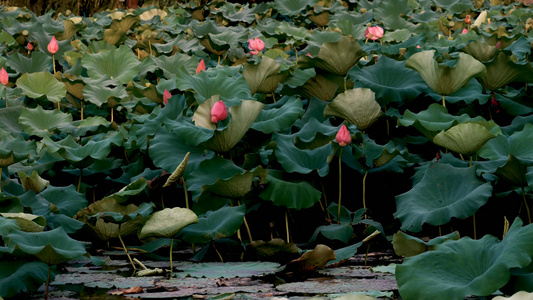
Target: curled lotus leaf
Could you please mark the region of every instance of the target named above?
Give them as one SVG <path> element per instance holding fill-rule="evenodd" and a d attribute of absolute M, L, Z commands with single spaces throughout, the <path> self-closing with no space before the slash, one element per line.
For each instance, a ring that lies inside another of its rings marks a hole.
<path fill-rule="evenodd" d="M 500 52 L 493 60 L 485 64 L 486 66 L 486 74 L 478 79 L 484 88 L 490 91 L 495 91 L 511 82 L 533 82 L 533 68 L 529 62 L 525 64 L 518 64 L 512 56 L 509 56 L 502 52 Z"/>
<path fill-rule="evenodd" d="M 509 297 L 498 296 L 492 299 L 495 300 L 528 300 L 533 298 L 533 292 L 531 293 L 529 293 L 525 291 L 519 291 Z"/>
<path fill-rule="evenodd" d="M 393 247 L 396 254 L 400 256 L 409 257 L 413 256 L 429 251 L 435 250 L 436 246 L 443 243 L 448 240 L 458 240 L 460 237 L 459 232 L 456 231 L 446 235 L 437 237 L 429 241 L 424 241 L 420 239 L 413 236 L 407 234 L 399 230 L 398 232 L 393 235 Z"/>
<path fill-rule="evenodd" d="M 197 216 L 191 209 L 176 207 L 174 208 L 168 208 L 158 211 L 151 215 L 142 228 L 139 234 L 139 238 L 143 239 L 150 236 L 172 238 L 185 227 L 191 224 L 198 223 L 199 220 Z"/>
<path fill-rule="evenodd" d="M 232 199 L 239 199 L 245 196 L 251 190 L 252 184 L 255 178 L 259 177 L 260 182 L 263 183 L 267 176 L 267 171 L 260 166 L 250 171 L 246 171 L 241 174 L 236 174 L 232 177 L 228 179 L 223 179 L 219 178 L 214 184 L 202 187 L 202 191 L 208 191 L 213 193 L 219 195 Z"/>
<path fill-rule="evenodd" d="M 471 55 L 476 59 L 482 62 L 487 62 L 492 60 L 498 52 L 498 49 L 494 46 L 490 45 L 483 41 L 473 41 L 461 49 L 467 53 Z"/>
<path fill-rule="evenodd" d="M 504 165 L 497 168 L 495 173 L 501 178 L 512 184 L 516 186 L 523 187 L 528 187 L 527 174 L 527 169 L 528 169 L 527 165 L 523 163 L 512 154 L 509 154 L 509 157 L 507 161 Z"/>
<path fill-rule="evenodd" d="M 301 257 L 290 262 L 286 265 L 283 271 L 286 272 L 312 272 L 317 270 L 322 269 L 326 266 L 328 262 L 336 259 L 335 252 L 331 248 L 327 246 L 322 244 L 318 244 L 313 250 L 305 252 Z"/>
<path fill-rule="evenodd" d="M 361 130 L 365 130 L 375 122 L 382 113 L 381 108 L 377 101 L 375 99 L 375 94 L 372 90 L 364 88 L 358 88 L 345 91 L 344 93 L 340 94 L 330 103 L 324 108 L 324 116 L 330 115 L 340 117 L 351 123 L 356 125 Z"/>
<path fill-rule="evenodd" d="M 337 75 L 345 76 L 352 67 L 366 54 L 358 43 L 353 41 L 348 37 L 344 37 L 336 42 L 327 42 L 323 44 L 316 58 L 316 66 L 322 69 Z"/>
<path fill-rule="evenodd" d="M 23 213 L 1 213 L 0 216 L 7 219 L 11 219 L 16 220 L 18 225 L 22 231 L 27 232 L 42 232 L 47 224 L 46 220 L 44 217 L 31 214 Z"/>
<path fill-rule="evenodd" d="M 250 88 L 252 95 L 256 93 L 261 85 L 267 78 L 275 75 L 280 73 L 280 66 L 274 59 L 264 56 L 259 64 L 253 64 L 247 63 L 244 68 L 243 75 Z"/>
<path fill-rule="evenodd" d="M 23 136 L 19 135 L 16 139 L 10 136 L 6 136 L 0 139 L 0 168 L 4 168 L 13 164 L 27 159 L 36 152 L 36 145 L 35 141 L 28 142 L 24 140 Z"/>
<path fill-rule="evenodd" d="M 46 180 L 39 176 L 39 174 L 34 170 L 29 176 L 25 173 L 21 171 L 18 172 L 18 175 L 21 181 L 23 186 L 26 191 L 31 190 L 32 190 L 36 193 L 40 193 L 43 190 L 48 186 L 50 182 Z"/>
<path fill-rule="evenodd" d="M 59 110 L 45 110 L 40 106 L 38 106 L 34 109 L 28 108 L 24 108 L 19 117 L 19 121 L 24 131 L 29 134 L 41 137 L 50 136 L 57 130 L 61 128 L 66 128 L 70 127 L 73 121 L 73 118 L 71 114 L 63 112 Z"/>
<path fill-rule="evenodd" d="M 310 79 L 303 85 L 303 89 L 302 93 L 310 98 L 316 97 L 324 101 L 329 101 L 334 98 L 336 93 L 339 88 L 339 86 L 334 82 L 325 77 L 320 75 L 316 75 Z"/>
<path fill-rule="evenodd" d="M 452 127 L 446 131 L 442 131 L 434 137 L 433 142 L 450 150 L 465 155 L 471 155 L 481 148 L 487 142 L 491 139 L 497 137 L 489 131 L 486 127 L 477 123 L 468 123 L 461 123 Z"/>
<path fill-rule="evenodd" d="M 449 95 L 466 85 L 474 77 L 479 77 L 485 75 L 486 69 L 484 65 L 469 54 L 463 53 L 458 54 L 458 60 L 455 66 L 451 67 L 447 65 L 438 64 L 434 57 L 435 50 L 429 50 L 420 52 L 414 54 L 406 61 L 405 66 L 418 72 L 427 84 L 437 93 L 441 95 Z"/>

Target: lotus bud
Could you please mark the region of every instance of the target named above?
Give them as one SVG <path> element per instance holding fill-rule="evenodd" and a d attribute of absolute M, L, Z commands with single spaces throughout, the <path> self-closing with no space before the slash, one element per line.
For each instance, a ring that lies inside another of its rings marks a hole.
<path fill-rule="evenodd" d="M 221 99 L 220 101 L 216 102 L 212 108 L 211 111 L 211 122 L 213 123 L 217 123 L 218 121 L 222 121 L 226 119 L 228 114 L 226 107 Z"/>
<path fill-rule="evenodd" d="M 465 27 L 464 29 L 463 27 L 462 34 L 464 34 L 468 33 L 468 31 Z"/>
<path fill-rule="evenodd" d="M 34 48 L 33 44 L 30 42 L 28 42 L 27 47 L 28 50 L 32 51 Z"/>
<path fill-rule="evenodd" d="M 199 63 L 196 70 L 196 74 L 199 74 L 202 70 L 206 70 L 206 68 L 204 60 L 202 59 Z"/>
<path fill-rule="evenodd" d="M 251 54 L 256 55 L 263 50 L 265 46 L 264 42 L 261 39 L 257 38 L 252 39 L 254 40 L 250 39 L 248 40 L 249 46 L 248 45 Z"/>
<path fill-rule="evenodd" d="M 4 85 L 4 86 L 8 86 L 7 85 L 9 81 L 9 77 L 7 71 L 2 67 L 0 71 L 0 83 Z"/>
<path fill-rule="evenodd" d="M 343 124 L 342 126 L 336 135 L 335 139 L 339 144 L 342 148 L 343 147 L 351 143 L 352 139 L 350 133 L 347 128 L 346 125 Z"/>
<path fill-rule="evenodd" d="M 495 46 L 497 49 L 501 49 L 501 43 L 499 40 Z"/>
<path fill-rule="evenodd" d="M 53 36 L 47 48 L 48 50 L 51 54 L 55 54 L 58 51 L 59 47 L 56 39 L 55 36 Z"/>
<path fill-rule="evenodd" d="M 467 24 L 471 24 L 472 22 L 470 14 L 469 16 L 468 14 L 465 18 L 465 23 Z"/>
<path fill-rule="evenodd" d="M 164 105 L 167 105 L 168 104 L 168 100 L 170 99 L 172 95 L 170 93 L 166 88 L 163 95 L 163 101 Z"/>

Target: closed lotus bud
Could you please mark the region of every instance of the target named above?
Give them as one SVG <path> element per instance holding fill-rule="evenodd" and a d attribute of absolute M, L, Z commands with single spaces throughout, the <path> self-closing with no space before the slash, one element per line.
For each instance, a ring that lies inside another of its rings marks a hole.
<path fill-rule="evenodd" d="M 342 126 L 336 135 L 335 139 L 339 144 L 342 148 L 343 147 L 351 143 L 352 139 L 350 133 L 347 128 L 346 125 L 343 124 Z"/>
<path fill-rule="evenodd" d="M 206 68 L 204 60 L 202 59 L 199 63 L 196 70 L 196 74 L 200 73 L 202 70 L 206 70 Z"/>
<path fill-rule="evenodd" d="M 167 105 L 168 104 L 168 100 L 170 99 L 172 95 L 170 93 L 166 88 L 163 95 L 163 101 L 164 105 Z"/>
<path fill-rule="evenodd" d="M 9 81 L 9 77 L 7 71 L 2 67 L 0 71 L 0 83 L 4 85 L 5 86 L 7 85 Z"/>
<path fill-rule="evenodd" d="M 32 51 L 34 48 L 33 44 L 30 42 L 28 42 L 27 47 L 28 50 Z"/>
<path fill-rule="evenodd" d="M 248 45 L 251 54 L 256 55 L 263 50 L 265 46 L 264 42 L 261 39 L 257 38 L 253 38 L 255 39 L 250 39 L 248 40 L 249 46 Z"/>
<path fill-rule="evenodd" d="M 56 39 L 55 36 L 53 36 L 47 48 L 48 50 L 51 54 L 55 54 L 58 51 L 59 47 Z"/>
<path fill-rule="evenodd" d="M 464 29 L 463 27 L 462 34 L 464 34 L 468 33 L 468 31 L 465 27 Z"/>
<path fill-rule="evenodd" d="M 498 49 L 501 49 L 501 43 L 502 42 L 498 41 L 495 47 Z"/>
<path fill-rule="evenodd" d="M 472 20 L 471 22 L 471 16 L 469 15 L 467 15 L 465 19 L 465 23 L 467 24 L 471 24 Z"/>
<path fill-rule="evenodd" d="M 218 121 L 222 121 L 226 119 L 228 114 L 226 107 L 221 99 L 220 101 L 216 102 L 212 108 L 211 111 L 211 122 L 213 123 L 217 123 Z"/>

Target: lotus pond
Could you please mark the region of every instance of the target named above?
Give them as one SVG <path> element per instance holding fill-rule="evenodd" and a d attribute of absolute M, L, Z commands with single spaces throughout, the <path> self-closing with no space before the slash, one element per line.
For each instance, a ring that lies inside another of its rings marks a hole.
<path fill-rule="evenodd" d="M 82 282 L 89 289 L 143 288 L 134 297 L 191 297 L 195 295 L 227 297 L 281 297 L 302 295 L 301 291 L 330 298 L 464 299 L 468 297 L 520 297 L 533 291 L 533 226 L 531 222 L 533 175 L 533 70 L 531 63 L 533 12 L 530 1 L 472 0 L 278 0 L 246 5 L 217 0 L 181 2 L 165 7 L 145 5 L 136 9 L 107 11 L 88 16 L 57 14 L 36 15 L 27 9 L 0 5 L 0 298 L 69 297 L 60 286 Z M 383 253 L 397 265 L 387 266 L 385 275 L 366 266 L 375 251 Z M 344 285 L 315 288 L 322 275 L 347 279 Z M 380 289 L 363 284 L 366 276 L 385 282 Z M 360 290 L 373 290 L 362 297 L 352 294 Z"/>

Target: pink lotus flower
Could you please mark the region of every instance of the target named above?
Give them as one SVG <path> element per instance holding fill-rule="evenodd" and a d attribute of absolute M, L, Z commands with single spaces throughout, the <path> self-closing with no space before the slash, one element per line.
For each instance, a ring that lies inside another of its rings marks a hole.
<path fill-rule="evenodd" d="M 249 46 L 248 45 L 251 54 L 256 55 L 263 50 L 265 46 L 264 42 L 261 39 L 257 38 L 252 39 L 254 40 L 250 39 L 248 40 Z"/>
<path fill-rule="evenodd" d="M 471 21 L 471 16 L 469 15 L 468 14 L 465 18 L 465 23 L 467 24 L 471 24 L 472 20 Z"/>
<path fill-rule="evenodd" d="M 0 83 L 4 85 L 4 86 L 8 86 L 7 85 L 9 81 L 9 77 L 7 71 L 2 67 L 0 71 Z"/>
<path fill-rule="evenodd" d="M 380 39 L 382 36 L 383 38 L 384 30 L 384 29 L 378 26 L 373 26 L 375 27 L 367 27 L 367 28 L 365 32 L 365 36 L 366 38 L 374 41 Z"/>
<path fill-rule="evenodd" d="M 495 46 L 497 49 L 501 49 L 501 43 L 499 40 Z"/>
<path fill-rule="evenodd" d="M 32 51 L 34 48 L 33 44 L 30 42 L 28 42 L 27 47 L 28 50 Z"/>
<path fill-rule="evenodd" d="M 222 121 L 226 119 L 228 114 L 226 107 L 221 99 L 220 101 L 216 102 L 212 108 L 211 111 L 211 122 L 213 123 L 217 123 L 218 121 Z"/>
<path fill-rule="evenodd" d="M 206 68 L 204 60 L 202 59 L 199 63 L 196 70 L 196 74 L 198 74 L 201 72 L 199 71 L 206 70 Z"/>
<path fill-rule="evenodd" d="M 416 48 L 419 49 L 422 47 L 419 45 L 418 44 Z"/>
<path fill-rule="evenodd" d="M 350 135 L 350 133 L 344 123 L 336 135 L 335 140 L 336 138 L 336 140 L 342 148 L 343 147 L 351 143 L 352 139 Z"/>
<path fill-rule="evenodd" d="M 463 27 L 462 34 L 464 34 L 468 33 L 468 31 L 465 27 L 464 29 Z"/>
<path fill-rule="evenodd" d="M 163 95 L 163 101 L 164 105 L 167 105 L 168 104 L 168 100 L 170 99 L 172 95 L 170 93 L 166 88 Z"/>
<path fill-rule="evenodd" d="M 54 35 L 47 47 L 48 51 L 52 54 L 54 54 L 58 51 L 59 47 L 56 39 Z"/>

